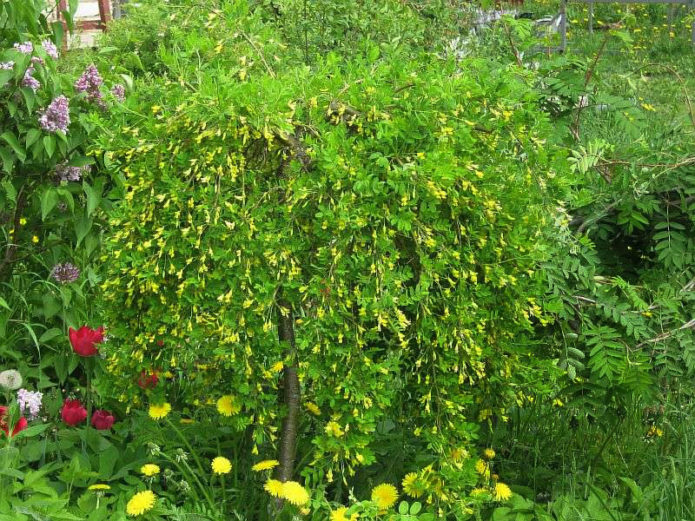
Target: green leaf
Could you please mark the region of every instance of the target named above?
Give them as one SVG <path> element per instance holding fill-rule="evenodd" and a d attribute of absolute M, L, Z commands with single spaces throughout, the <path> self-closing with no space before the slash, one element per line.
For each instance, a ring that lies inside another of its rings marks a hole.
<path fill-rule="evenodd" d="M 83 188 L 85 193 L 87 197 L 87 216 L 91 216 L 94 211 L 99 205 L 101 201 L 101 192 L 99 184 L 102 183 L 97 183 L 94 187 L 90 186 L 86 181 L 83 181 Z"/>
<path fill-rule="evenodd" d="M 21 162 L 24 162 L 26 158 L 26 152 L 21 146 L 17 138 L 11 131 L 6 131 L 0 135 L 0 139 L 2 139 L 9 144 Z"/>
<path fill-rule="evenodd" d="M 56 205 L 58 201 L 58 196 L 57 192 L 55 188 L 49 187 L 42 193 L 41 200 L 41 209 L 42 219 L 44 222 L 46 218 Z"/>
<path fill-rule="evenodd" d="M 55 338 L 63 335 L 63 331 L 58 328 L 50 328 L 41 335 L 39 339 L 40 343 L 46 343 Z"/>
<path fill-rule="evenodd" d="M 56 141 L 54 136 L 45 136 L 43 139 L 44 147 L 48 156 L 48 157 L 52 157 L 56 147 Z"/>
<path fill-rule="evenodd" d="M 26 144 L 27 148 L 28 148 L 38 140 L 41 135 L 41 131 L 37 129 L 31 129 L 27 132 L 26 139 Z"/>

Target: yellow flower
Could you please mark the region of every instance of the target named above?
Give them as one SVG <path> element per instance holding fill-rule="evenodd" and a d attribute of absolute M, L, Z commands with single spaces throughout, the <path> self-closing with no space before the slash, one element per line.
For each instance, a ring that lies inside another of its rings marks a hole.
<path fill-rule="evenodd" d="M 218 456 L 212 460 L 211 467 L 213 472 L 219 475 L 223 474 L 227 474 L 231 471 L 232 467 L 230 460 L 224 457 Z"/>
<path fill-rule="evenodd" d="M 129 500 L 126 506 L 126 513 L 131 516 L 139 516 L 147 512 L 153 508 L 157 498 L 155 494 L 151 491 L 147 490 L 136 494 Z"/>
<path fill-rule="evenodd" d="M 330 435 L 334 437 L 340 437 L 344 435 L 344 431 L 338 423 L 334 421 L 329 421 L 325 428 L 325 432 Z"/>
<path fill-rule="evenodd" d="M 488 448 L 483 451 L 483 457 L 484 455 L 485 459 L 490 460 L 494 459 L 495 455 L 496 455 L 495 451 L 491 448 Z"/>
<path fill-rule="evenodd" d="M 349 516 L 345 515 L 348 509 L 347 507 L 340 507 L 335 510 L 331 512 L 330 521 L 356 521 L 360 515 L 358 513 L 354 513 Z"/>
<path fill-rule="evenodd" d="M 306 402 L 305 407 L 308 411 L 318 417 L 321 413 L 320 409 L 315 403 L 311 402 Z"/>
<path fill-rule="evenodd" d="M 263 460 L 252 466 L 252 470 L 257 472 L 271 469 L 280 464 L 277 460 Z"/>
<path fill-rule="evenodd" d="M 38 236 L 34 235 L 32 238 L 32 242 L 34 243 L 38 243 L 39 241 L 39 240 Z"/>
<path fill-rule="evenodd" d="M 504 483 L 499 482 L 495 484 L 494 491 L 494 496 L 495 500 L 499 501 L 503 501 L 507 500 L 512 496 L 512 492 L 510 488 Z"/>
<path fill-rule="evenodd" d="M 277 373 L 283 370 L 284 366 L 284 364 L 282 361 L 278 361 L 280 362 L 277 362 L 271 366 L 270 371 L 274 373 Z"/>
<path fill-rule="evenodd" d="M 154 404 L 150 405 L 149 410 L 149 416 L 153 419 L 157 420 L 165 418 L 169 414 L 171 410 L 171 405 L 167 402 L 160 404 Z"/>
<path fill-rule="evenodd" d="M 478 459 L 475 464 L 475 469 L 478 474 L 483 475 L 489 475 L 489 468 L 487 463 L 481 459 Z"/>
<path fill-rule="evenodd" d="M 391 484 L 384 483 L 373 488 L 371 494 L 371 499 L 381 510 L 388 509 L 396 503 L 398 496 L 397 488 Z"/>
<path fill-rule="evenodd" d="M 141 467 L 140 472 L 144 475 L 148 477 L 150 477 L 159 474 L 160 470 L 159 466 L 155 464 L 146 464 Z"/>
<path fill-rule="evenodd" d="M 407 474 L 404 478 L 402 482 L 402 486 L 405 493 L 410 496 L 414 498 L 418 498 L 425 492 L 424 488 L 418 479 L 418 473 L 412 472 Z"/>
<path fill-rule="evenodd" d="M 217 409 L 219 413 L 225 416 L 231 416 L 240 412 L 241 408 L 237 402 L 235 397 L 231 395 L 225 395 L 218 399 L 216 405 Z"/>
<path fill-rule="evenodd" d="M 655 425 L 651 425 L 647 432 L 647 437 L 655 437 L 653 436 L 662 437 L 663 435 L 663 430 Z"/>
<path fill-rule="evenodd" d="M 27 222 L 26 218 L 22 217 L 21 219 L 20 217 L 19 224 L 23 226 L 27 224 Z"/>
<path fill-rule="evenodd" d="M 487 488 L 481 487 L 477 487 L 473 489 L 472 490 L 470 494 L 473 497 L 479 497 L 484 495 L 488 493 L 489 492 Z"/>
<path fill-rule="evenodd" d="M 294 505 L 301 506 L 309 502 L 310 496 L 304 487 L 299 483 L 295 481 L 288 481 L 283 484 L 281 496 L 282 497 Z"/>
<path fill-rule="evenodd" d="M 283 483 L 279 481 L 274 479 L 270 479 L 264 484 L 264 488 L 266 492 L 268 492 L 271 496 L 276 497 L 281 497 L 283 490 Z"/>
<path fill-rule="evenodd" d="M 109 485 L 105 484 L 93 484 L 88 487 L 88 490 L 93 491 L 101 491 L 110 490 L 111 488 Z"/>

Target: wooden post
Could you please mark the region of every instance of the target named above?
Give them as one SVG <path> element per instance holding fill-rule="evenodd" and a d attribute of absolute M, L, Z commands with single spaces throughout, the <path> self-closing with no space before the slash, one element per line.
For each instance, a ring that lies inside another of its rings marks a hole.
<path fill-rule="evenodd" d="M 104 29 L 106 25 L 112 18 L 111 11 L 110 0 L 98 0 L 98 4 L 101 22 Z"/>

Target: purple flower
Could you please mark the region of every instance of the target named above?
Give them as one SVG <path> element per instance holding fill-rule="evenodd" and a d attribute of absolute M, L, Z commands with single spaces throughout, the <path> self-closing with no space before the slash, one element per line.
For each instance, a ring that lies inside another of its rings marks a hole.
<path fill-rule="evenodd" d="M 50 40 L 47 39 L 42 41 L 42 46 L 47 55 L 54 59 L 59 59 L 59 52 L 55 44 Z"/>
<path fill-rule="evenodd" d="M 29 420 L 35 419 L 39 414 L 41 407 L 43 394 L 37 391 L 35 392 L 24 389 L 20 389 L 17 393 L 17 399 L 21 413 L 27 416 Z"/>
<path fill-rule="evenodd" d="M 55 265 L 51 271 L 50 276 L 54 279 L 61 284 L 65 284 L 73 282 L 79 278 L 80 272 L 79 268 L 72 264 L 68 262 Z"/>
<path fill-rule="evenodd" d="M 117 84 L 112 87 L 111 92 L 114 97 L 120 102 L 123 102 L 125 99 L 125 87 L 121 84 Z"/>
<path fill-rule="evenodd" d="M 7 62 L 0 62 L 0 70 L 11 70 L 14 68 L 15 62 L 13 61 L 9 61 Z"/>
<path fill-rule="evenodd" d="M 45 62 L 43 58 L 37 56 L 33 56 L 31 59 L 31 63 L 34 65 L 38 64 L 43 65 L 45 64 Z"/>
<path fill-rule="evenodd" d="M 66 97 L 61 95 L 55 98 L 42 114 L 39 119 L 39 123 L 43 130 L 50 132 L 55 132 L 59 130 L 66 132 L 70 123 L 69 110 L 69 101 Z"/>
<path fill-rule="evenodd" d="M 21 84 L 22 87 L 28 87 L 36 91 L 41 87 L 41 83 L 32 76 L 35 71 L 34 66 L 29 66 L 26 70 L 23 78 Z"/>
<path fill-rule="evenodd" d="M 33 51 L 33 46 L 32 42 L 28 41 L 21 43 L 16 43 L 14 44 L 14 48 L 18 51 L 24 54 L 31 54 Z"/>
<path fill-rule="evenodd" d="M 56 166 L 56 175 L 60 181 L 79 181 L 85 173 L 89 172 L 90 168 L 89 166 L 85 166 L 81 167 L 77 166 L 68 166 L 67 163 L 62 163 Z"/>
<path fill-rule="evenodd" d="M 103 80 L 98 71 L 95 65 L 91 64 L 85 70 L 80 78 L 75 82 L 74 87 L 78 93 L 85 92 L 89 102 L 96 102 L 99 106 L 103 106 L 102 95 L 99 87 L 103 84 Z"/>

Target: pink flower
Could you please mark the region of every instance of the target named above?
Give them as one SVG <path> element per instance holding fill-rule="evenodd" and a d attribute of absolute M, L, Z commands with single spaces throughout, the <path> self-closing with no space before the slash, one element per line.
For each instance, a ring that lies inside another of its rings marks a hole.
<path fill-rule="evenodd" d="M 74 351 L 80 356 L 85 357 L 89 357 L 98 354 L 98 350 L 94 345 L 103 342 L 104 338 L 104 328 L 100 327 L 95 330 L 83 325 L 79 330 L 74 330 L 73 328 L 69 328 L 69 338 Z"/>
<path fill-rule="evenodd" d="M 71 426 L 74 426 L 84 421 L 87 416 L 87 411 L 83 406 L 79 400 L 75 399 L 73 400 L 65 398 L 63 406 L 61 409 L 61 417 L 65 423 Z"/>
<path fill-rule="evenodd" d="M 111 428 L 115 421 L 114 416 L 109 412 L 105 410 L 96 410 L 92 416 L 91 424 L 98 430 L 107 430 Z"/>
<path fill-rule="evenodd" d="M 28 423 L 26 418 L 22 417 L 18 420 L 10 435 L 9 428 L 6 423 L 7 407 L 3 406 L 0 406 L 0 429 L 4 432 L 6 436 L 10 437 L 14 436 L 26 428 Z"/>

